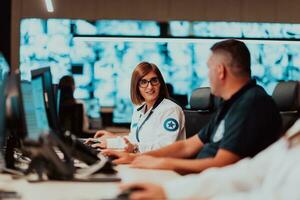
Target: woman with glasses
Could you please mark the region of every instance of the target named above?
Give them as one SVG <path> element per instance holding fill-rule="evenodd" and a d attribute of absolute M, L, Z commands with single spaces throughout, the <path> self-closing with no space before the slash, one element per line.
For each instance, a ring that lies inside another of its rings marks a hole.
<path fill-rule="evenodd" d="M 156 65 L 148 62 L 142 62 L 136 66 L 132 74 L 131 81 L 131 100 L 135 106 L 132 118 L 130 130 L 128 137 L 116 137 L 113 133 L 103 130 L 97 132 L 94 137 L 99 142 L 92 145 L 93 147 L 108 148 L 124 148 L 125 151 L 130 152 L 144 152 L 160 148 L 181 139 L 185 139 L 185 120 L 183 112 L 180 106 L 179 106 L 167 98 L 169 97 L 166 85 L 161 73 Z M 89 140 L 86 142 L 90 142 L 93 140 Z"/>

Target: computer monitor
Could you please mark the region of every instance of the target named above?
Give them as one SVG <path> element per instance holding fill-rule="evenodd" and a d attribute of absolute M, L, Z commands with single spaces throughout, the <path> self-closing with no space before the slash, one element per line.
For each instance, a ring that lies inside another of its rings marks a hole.
<path fill-rule="evenodd" d="M 0 148 L 2 151 L 5 140 L 6 134 L 5 135 L 6 125 L 5 121 L 6 113 L 6 102 L 5 104 L 6 99 L 6 95 L 5 91 L 6 91 L 7 80 L 7 76 L 9 71 L 9 66 L 5 58 L 1 52 L 0 53 Z"/>
<path fill-rule="evenodd" d="M 24 139 L 26 133 L 25 131 L 26 129 L 24 116 L 23 103 L 20 86 L 20 75 L 21 74 L 17 73 L 15 74 L 11 74 L 9 77 L 7 88 L 7 107 L 6 105 L 7 113 L 7 128 L 9 129 L 10 135 L 11 136 L 15 137 L 16 140 L 23 139 Z"/>
<path fill-rule="evenodd" d="M 4 79 L 4 78 L 9 71 L 9 66 L 5 58 L 1 52 L 0 53 L 0 81 L 3 81 Z"/>
<path fill-rule="evenodd" d="M 43 81 L 43 88 L 45 97 L 47 113 L 48 118 L 50 127 L 53 129 L 51 130 L 58 131 L 59 129 L 59 122 L 57 114 L 57 106 L 52 83 L 52 77 L 50 69 L 50 67 L 46 67 L 44 68 L 33 70 L 31 71 L 32 79 L 34 79 L 38 77 L 42 77 Z"/>
<path fill-rule="evenodd" d="M 51 72 L 49 67 L 45 67 L 47 68 L 43 68 L 31 71 L 32 79 L 33 80 L 39 77 L 41 77 L 43 81 L 43 88 L 45 96 L 45 102 L 47 110 L 49 125 L 52 131 L 56 133 L 58 136 L 63 142 L 70 150 L 72 155 L 73 156 L 84 162 L 88 164 L 92 164 L 98 161 L 99 159 L 96 154 L 96 153 L 91 152 L 85 145 L 75 140 L 73 136 L 67 137 L 65 133 L 63 133 L 59 124 L 59 120 L 57 114 L 57 107 L 52 83 L 52 79 Z"/>
<path fill-rule="evenodd" d="M 61 94 L 61 90 L 57 88 L 56 93 L 55 97 L 56 95 L 56 101 L 57 109 L 56 107 L 57 111 L 57 116 L 59 116 L 59 112 L 60 102 Z"/>
<path fill-rule="evenodd" d="M 15 158 L 14 153 L 16 148 L 20 148 L 22 143 L 20 141 L 24 139 L 26 135 L 26 127 L 25 123 L 23 106 L 22 101 L 22 96 L 20 90 L 20 73 L 15 74 L 13 73 L 8 77 L 8 82 L 6 88 L 7 93 L 6 104 L 6 125 L 7 135 L 5 139 L 6 146 L 5 147 L 5 156 L 6 168 L 12 169 L 16 169 L 15 162 Z"/>
<path fill-rule="evenodd" d="M 41 135 L 41 134 L 50 132 L 45 105 L 43 86 L 43 80 L 41 76 L 34 78 L 31 83 L 24 80 L 21 84 L 21 89 L 24 111 L 24 116 L 26 124 L 26 139 L 30 140 L 31 141 L 38 141 Z"/>
<path fill-rule="evenodd" d="M 60 101 L 61 91 L 58 86 L 58 84 L 53 84 L 54 94 L 56 105 L 57 116 L 59 117 L 59 111 Z"/>
<path fill-rule="evenodd" d="M 6 98 L 6 93 L 5 93 L 7 78 L 5 74 L 0 80 L 0 111 L 1 109 L 0 116 L 0 150 L 2 154 L 2 152 L 4 145 L 6 134 L 6 125 L 5 121 L 6 113 L 6 102 L 5 104 Z"/>

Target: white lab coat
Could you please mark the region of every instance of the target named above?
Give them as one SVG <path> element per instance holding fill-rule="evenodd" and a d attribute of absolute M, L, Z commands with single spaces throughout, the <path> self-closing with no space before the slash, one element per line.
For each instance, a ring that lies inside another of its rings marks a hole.
<path fill-rule="evenodd" d="M 295 200 L 300 200 L 300 191 L 299 187 L 300 183 L 300 144 L 291 148 L 288 147 L 288 142 L 285 137 L 278 141 L 252 159 L 246 158 L 233 165 L 225 167 L 221 169 L 209 169 L 198 175 L 191 175 L 177 179 L 167 183 L 163 186 L 166 192 L 168 199 L 202 199 L 225 200 L 266 200 L 273 199 L 284 200 L 288 199 Z M 298 120 L 292 128 L 295 132 L 300 130 L 300 120 Z"/>
<path fill-rule="evenodd" d="M 178 140 L 185 139 L 186 136 L 185 131 L 185 119 L 184 114 L 180 106 L 168 99 L 163 99 L 157 107 L 153 109 L 153 113 L 152 113 L 152 108 L 145 113 L 145 106 L 139 106 L 135 108 L 132 118 L 130 132 L 127 138 L 128 138 L 131 143 L 138 145 L 139 152 L 144 152 L 157 149 L 173 143 Z M 107 148 L 124 148 L 125 146 L 124 140 L 120 137 L 107 140 Z M 136 130 L 139 129 L 139 131 Z"/>

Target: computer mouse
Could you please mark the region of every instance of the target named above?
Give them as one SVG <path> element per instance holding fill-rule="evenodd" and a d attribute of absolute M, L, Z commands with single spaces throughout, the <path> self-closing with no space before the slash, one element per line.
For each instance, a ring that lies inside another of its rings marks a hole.
<path fill-rule="evenodd" d="M 141 188 L 133 187 L 135 188 L 130 188 L 126 190 L 123 190 L 117 197 L 118 200 L 128 200 L 131 193 L 133 193 L 133 192 L 141 190 Z"/>

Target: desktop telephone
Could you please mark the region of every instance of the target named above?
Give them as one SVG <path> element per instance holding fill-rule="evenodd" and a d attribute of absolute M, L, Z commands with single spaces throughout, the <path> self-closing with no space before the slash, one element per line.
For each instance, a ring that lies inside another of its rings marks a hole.
<path fill-rule="evenodd" d="M 30 156 L 32 160 L 29 168 L 28 173 L 34 171 L 38 173 L 41 180 L 43 173 L 46 173 L 49 179 L 62 180 L 70 180 L 74 179 L 74 175 L 83 177 L 97 173 L 102 173 L 111 175 L 116 173 L 110 160 L 97 152 L 90 151 L 84 144 L 77 140 L 74 136 L 67 132 L 62 140 L 55 136 L 55 134 L 47 134 L 43 135 L 40 139 L 39 145 L 26 145 L 26 151 L 30 152 Z M 80 160 L 90 166 L 85 169 L 75 171 L 76 170 L 74 166 L 73 158 Z M 57 154 L 57 148 L 63 154 L 61 159 Z"/>

